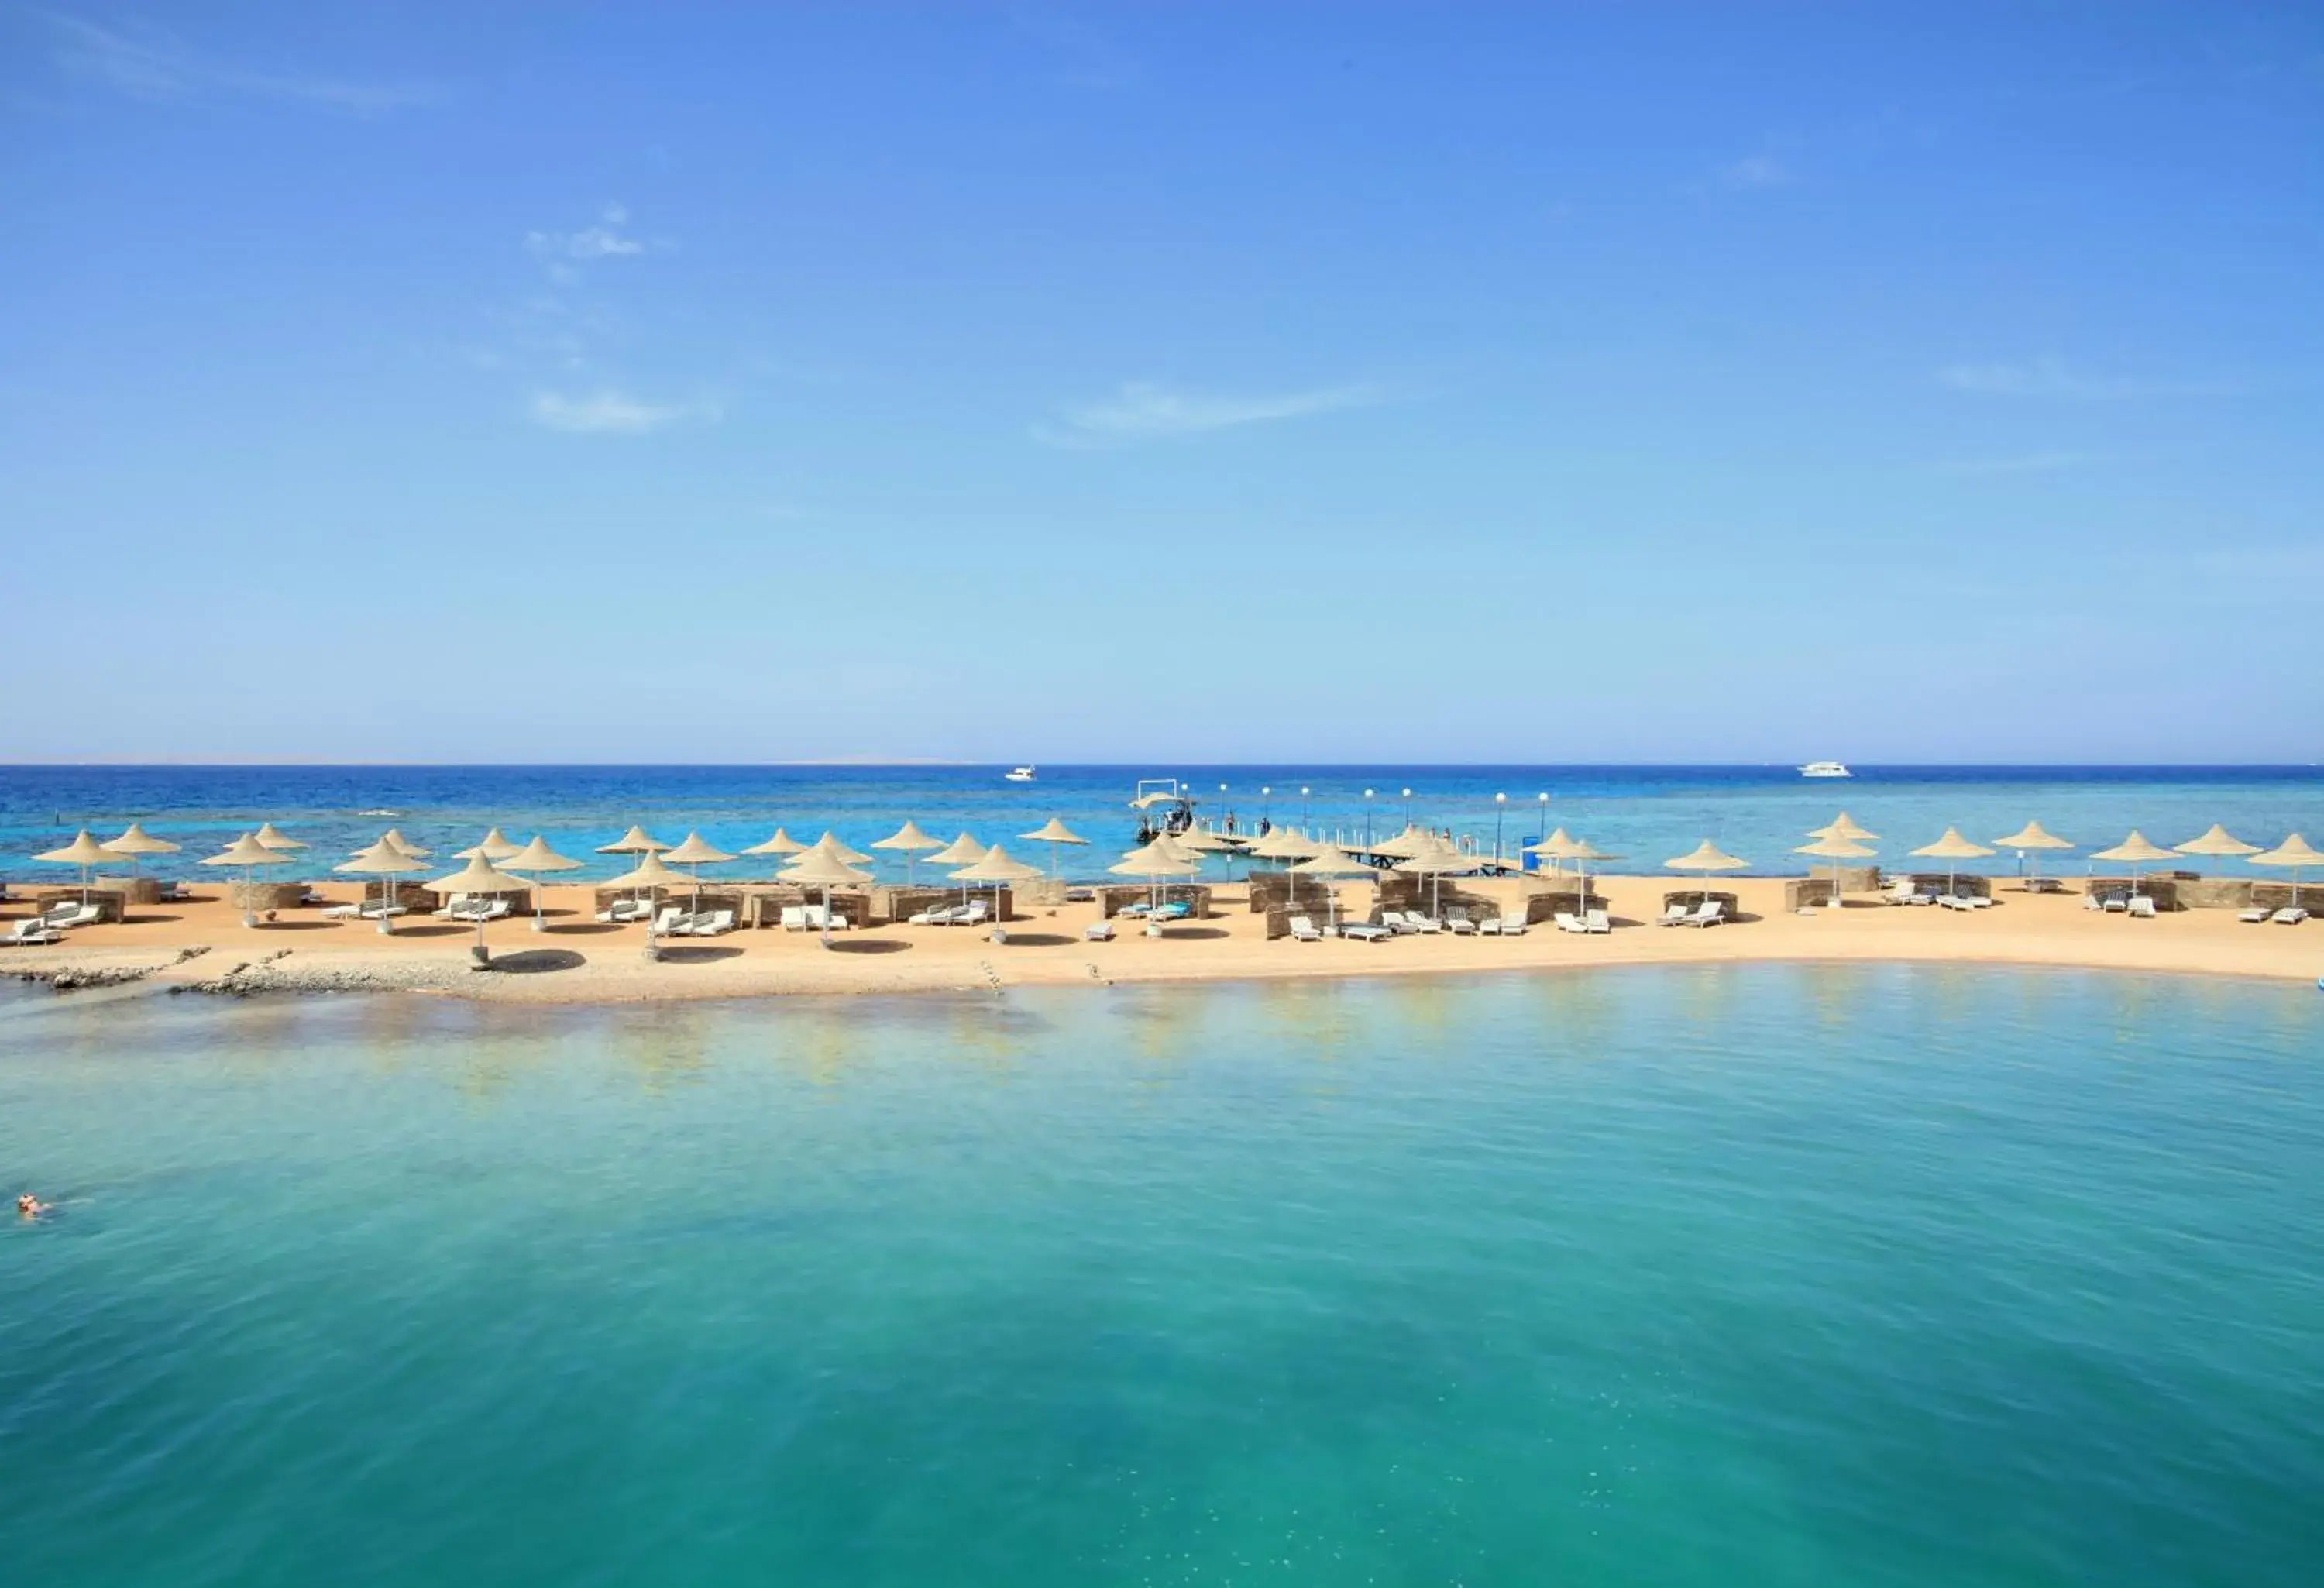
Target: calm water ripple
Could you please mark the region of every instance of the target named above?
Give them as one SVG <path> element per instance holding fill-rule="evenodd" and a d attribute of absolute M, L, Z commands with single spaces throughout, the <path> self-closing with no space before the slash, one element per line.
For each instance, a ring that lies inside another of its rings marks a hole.
<path fill-rule="evenodd" d="M 1396 1583 L 2309 1584 L 2324 1563 L 2323 998 L 2282 986 L 1932 967 L 1759 966 L 1431 982 L 1113 990 L 968 998 L 540 1011 L 396 1000 L 83 1003 L 0 991 L 0 1173 L 60 1203 L 52 1220 L 0 1230 L 0 1562 L 42 1588 L 140 1584 Z"/>

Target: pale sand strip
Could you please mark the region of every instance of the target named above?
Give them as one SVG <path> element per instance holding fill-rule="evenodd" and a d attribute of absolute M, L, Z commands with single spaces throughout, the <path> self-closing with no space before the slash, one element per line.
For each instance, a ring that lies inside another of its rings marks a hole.
<path fill-rule="evenodd" d="M 812 934 L 743 930 L 716 938 L 671 940 L 662 962 L 645 959 L 643 928 L 596 925 L 586 888 L 549 889 L 553 930 L 536 934 L 521 918 L 493 923 L 488 941 L 510 972 L 481 974 L 467 968 L 474 929 L 419 918 L 387 937 L 367 924 L 325 922 L 314 909 L 286 912 L 280 923 L 248 929 L 221 900 L 141 908 L 123 925 L 80 928 L 56 949 L 0 948 L 0 973 L 151 968 L 156 983 L 195 984 L 274 955 L 237 979 L 251 987 L 352 983 L 407 986 L 495 1001 L 576 1003 L 781 994 L 985 990 L 996 987 L 1571 968 L 1602 964 L 1866 961 L 2028 965 L 2314 981 L 2324 969 L 2324 923 L 2246 926 L 2229 910 L 2197 910 L 2140 920 L 2085 910 L 2078 895 L 2036 896 L 2003 890 L 1997 907 L 1977 913 L 1865 903 L 1807 918 L 1782 911 L 1780 881 L 1720 882 L 1756 919 L 1703 930 L 1651 926 L 1669 878 L 1594 878 L 1624 926 L 1609 936 L 1577 937 L 1538 926 L 1520 939 L 1440 935 L 1384 943 L 1264 941 L 1261 919 L 1242 909 L 1238 888 L 1221 918 L 1176 926 L 1161 940 L 1146 938 L 1130 924 L 1109 944 L 1083 940 L 1094 907 L 1080 904 L 1013 922 L 1007 945 L 992 945 L 982 931 L 900 927 L 845 934 L 826 952 Z M 556 970 L 515 974 L 527 956 L 574 958 Z M 1469 890 L 1514 895 L 1514 884 L 1469 881 Z M 192 944 L 210 951 L 181 964 L 168 963 Z M 1368 890 L 1352 886 L 1342 897 L 1360 909 Z"/>

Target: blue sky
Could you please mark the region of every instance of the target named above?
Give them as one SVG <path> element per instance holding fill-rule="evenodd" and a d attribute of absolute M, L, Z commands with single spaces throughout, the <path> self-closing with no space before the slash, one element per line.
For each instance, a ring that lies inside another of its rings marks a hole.
<path fill-rule="evenodd" d="M 2324 749 L 2324 20 L 2314 5 L 827 6 L 745 17 L 716 7 L 185 5 L 0 11 L 0 569 L 13 656 L 0 688 L 0 757 L 750 761 L 856 755 L 1004 760 L 2317 761 Z"/>

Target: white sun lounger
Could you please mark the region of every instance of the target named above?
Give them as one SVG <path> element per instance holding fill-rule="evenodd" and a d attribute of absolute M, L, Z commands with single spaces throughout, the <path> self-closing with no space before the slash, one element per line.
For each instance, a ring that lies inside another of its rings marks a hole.
<path fill-rule="evenodd" d="M 914 913 L 907 918 L 907 925 L 947 925 L 965 906 L 940 905 Z"/>
<path fill-rule="evenodd" d="M 1114 926 L 1110 919 L 1101 919 L 1085 927 L 1084 936 L 1087 940 L 1096 942 L 1113 941 L 1115 935 Z"/>
<path fill-rule="evenodd" d="M 981 899 L 972 902 L 964 910 L 955 914 L 952 924 L 973 926 L 979 925 L 990 919 L 991 909 L 989 902 Z"/>
<path fill-rule="evenodd" d="M 1714 926 L 1724 923 L 1724 900 L 1707 899 L 1680 924 L 1698 928 Z M 1596 916 L 1604 912 L 1591 912 Z"/>
<path fill-rule="evenodd" d="M 2126 913 L 2133 918 L 2157 919 L 2157 907 L 2154 899 L 2148 895 L 2138 895 L 2129 900 L 2126 907 Z"/>
<path fill-rule="evenodd" d="M 1355 941 L 1378 943 L 1390 940 L 1396 934 L 1388 927 L 1368 923 L 1350 923 L 1342 927 L 1340 934 L 1342 938 Z"/>
<path fill-rule="evenodd" d="M 1584 930 L 1595 934 L 1610 933 L 1612 929 L 1609 913 L 1603 909 L 1589 909 L 1584 916 Z M 1715 924 L 1715 915 L 1710 919 L 1698 920 L 1695 924 L 1703 925 Z"/>
<path fill-rule="evenodd" d="M 1554 913 L 1553 921 L 1556 928 L 1562 931 L 1575 933 L 1586 933 L 1588 929 L 1586 922 L 1580 917 L 1571 912 L 1558 911 Z"/>
<path fill-rule="evenodd" d="M 42 918 L 37 916 L 17 921 L 6 934 L 0 936 L 0 942 L 21 946 L 42 946 L 51 945 L 63 941 L 63 935 Z"/>
<path fill-rule="evenodd" d="M 2271 919 L 2274 924 L 2290 925 L 2300 924 L 2309 919 L 2309 911 L 2301 907 L 2289 907 L 2275 911 Z"/>
<path fill-rule="evenodd" d="M 100 908 L 93 904 L 84 905 L 75 904 L 52 911 L 44 919 L 49 928 L 69 929 L 97 922 L 101 914 Z"/>
<path fill-rule="evenodd" d="M 1289 935 L 1295 941 L 1312 942 L 1323 940 L 1323 934 L 1307 916 L 1295 916 L 1288 919 Z"/>
<path fill-rule="evenodd" d="M 721 909 L 699 913 L 680 925 L 679 930 L 687 935 L 704 936 L 724 935 L 735 929 L 735 911 Z"/>
<path fill-rule="evenodd" d="M 1684 902 L 1672 903 L 1657 919 L 1656 924 L 1665 927 L 1687 924 L 1693 912 Z"/>

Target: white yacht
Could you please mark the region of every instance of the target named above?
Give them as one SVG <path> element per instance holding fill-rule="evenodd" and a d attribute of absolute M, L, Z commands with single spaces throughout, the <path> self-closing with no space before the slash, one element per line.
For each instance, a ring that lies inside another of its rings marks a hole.
<path fill-rule="evenodd" d="M 1845 779 L 1852 777 L 1852 772 L 1846 765 L 1836 761 L 1818 761 L 1798 767 L 1801 777 L 1812 779 Z"/>
<path fill-rule="evenodd" d="M 1028 783 L 1036 780 L 1036 768 L 1030 764 L 1015 768 L 1004 774 L 1005 780 L 1021 783 Z"/>

